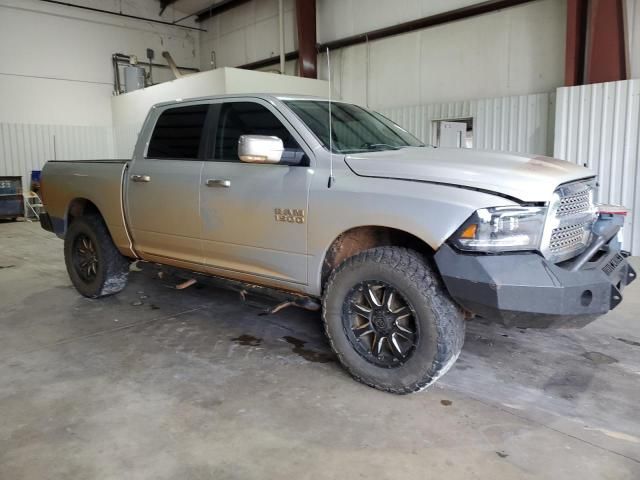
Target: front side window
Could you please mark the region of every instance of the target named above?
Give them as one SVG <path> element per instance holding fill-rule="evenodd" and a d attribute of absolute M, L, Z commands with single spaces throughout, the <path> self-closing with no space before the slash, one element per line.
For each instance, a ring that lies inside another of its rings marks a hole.
<path fill-rule="evenodd" d="M 167 109 L 160 114 L 151 137 L 147 153 L 147 158 L 162 159 L 197 159 L 199 155 L 199 150 L 202 133 L 209 105 L 203 104 L 199 105 L 184 106 Z"/>
<path fill-rule="evenodd" d="M 343 103 L 331 103 L 331 143 L 329 136 L 329 102 L 325 101 L 305 100 L 290 100 L 284 102 L 311 130 L 328 150 L 331 145 L 335 153 L 350 153 L 396 149 L 409 146 L 424 146 L 424 144 L 400 127 L 385 117 L 355 105 Z"/>
<path fill-rule="evenodd" d="M 238 157 L 238 140 L 241 135 L 261 135 L 276 136 L 283 141 L 285 151 L 300 151 L 300 146 L 289 131 L 272 112 L 262 105 L 252 102 L 228 102 L 220 106 L 213 158 L 222 161 L 240 161 Z"/>

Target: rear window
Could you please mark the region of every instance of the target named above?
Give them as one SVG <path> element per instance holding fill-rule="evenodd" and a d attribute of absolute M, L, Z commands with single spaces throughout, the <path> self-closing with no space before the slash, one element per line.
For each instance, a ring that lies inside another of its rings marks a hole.
<path fill-rule="evenodd" d="M 164 111 L 157 120 L 150 142 L 147 153 L 147 158 L 168 159 L 198 159 L 199 147 L 206 115 L 209 107 L 207 104 L 171 108 Z"/>

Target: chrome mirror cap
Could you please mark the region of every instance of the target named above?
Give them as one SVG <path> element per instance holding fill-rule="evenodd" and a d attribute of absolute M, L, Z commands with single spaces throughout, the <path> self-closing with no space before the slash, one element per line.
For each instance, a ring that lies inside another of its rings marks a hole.
<path fill-rule="evenodd" d="M 283 141 L 279 138 L 274 136 L 256 135 L 240 135 L 238 143 L 238 154 L 239 158 L 242 162 L 253 163 L 257 163 L 276 164 L 280 162 L 284 149 Z"/>

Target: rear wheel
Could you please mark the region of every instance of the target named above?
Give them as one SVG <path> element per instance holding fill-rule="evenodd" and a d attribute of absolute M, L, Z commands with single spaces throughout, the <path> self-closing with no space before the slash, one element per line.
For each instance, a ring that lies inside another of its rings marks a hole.
<path fill-rule="evenodd" d="M 358 380 L 372 387 L 398 394 L 417 392 L 429 386 L 450 369 L 460 353 L 464 339 L 464 322 L 462 313 L 444 289 L 437 275 L 431 268 L 424 257 L 414 251 L 398 247 L 379 247 L 361 253 L 345 261 L 330 276 L 323 301 L 323 315 L 327 335 L 342 364 Z"/>
<path fill-rule="evenodd" d="M 76 289 L 83 295 L 90 298 L 96 298 L 118 293 L 126 286 L 129 269 L 129 262 L 116 248 L 102 219 L 95 215 L 88 215 L 75 219 L 66 232 L 64 250 L 66 267 L 71 280 Z"/>

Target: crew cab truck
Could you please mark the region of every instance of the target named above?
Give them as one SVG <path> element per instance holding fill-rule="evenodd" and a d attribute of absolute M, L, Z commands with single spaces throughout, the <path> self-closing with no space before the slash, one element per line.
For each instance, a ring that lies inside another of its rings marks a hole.
<path fill-rule="evenodd" d="M 422 391 L 454 365 L 464 342 L 465 321 L 474 314 L 515 327 L 581 326 L 620 304 L 624 287 L 636 278 L 618 240 L 625 213 L 620 207 L 594 205 L 597 182 L 591 170 L 567 162 L 540 156 L 439 148 L 424 145 L 405 130 L 379 114 L 351 104 L 318 98 L 256 94 L 200 98 L 154 105 L 144 123 L 132 159 L 95 161 L 49 161 L 43 169 L 41 190 L 47 213 L 41 217 L 43 227 L 64 239 L 65 262 L 72 283 L 82 295 L 92 298 L 118 293 L 125 287 L 131 259 L 160 263 L 267 289 L 307 301 L 300 305 L 321 308 L 327 336 L 341 363 L 355 378 L 375 388 L 400 394 Z"/>

